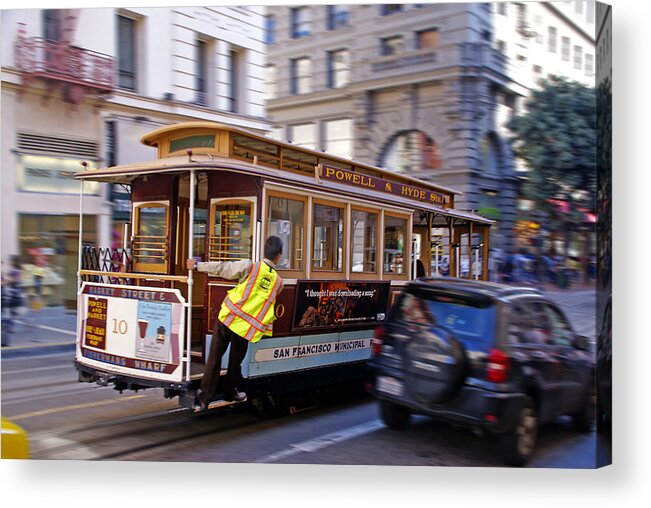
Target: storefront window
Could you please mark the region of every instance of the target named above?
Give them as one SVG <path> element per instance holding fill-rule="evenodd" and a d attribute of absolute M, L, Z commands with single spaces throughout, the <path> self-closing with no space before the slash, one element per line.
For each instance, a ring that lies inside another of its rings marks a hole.
<path fill-rule="evenodd" d="M 360 210 L 352 210 L 351 253 L 352 257 L 351 268 L 351 272 L 364 273 L 376 273 L 376 250 L 377 232 L 378 214 Z"/>
<path fill-rule="evenodd" d="M 305 208 L 305 201 L 277 196 L 269 196 L 268 209 L 267 236 L 273 235 L 279 237 L 283 243 L 283 250 L 277 266 L 278 270 L 291 270 L 302 271 L 304 267 L 303 263 Z"/>
<path fill-rule="evenodd" d="M 335 206 L 320 204 L 315 204 L 313 216 L 313 236 L 312 267 L 317 270 L 343 271 L 342 255 L 343 253 L 343 222 L 344 208 Z"/>
<path fill-rule="evenodd" d="M 252 259 L 252 232 L 251 228 L 252 208 L 252 203 L 247 201 L 237 201 L 230 200 L 212 203 L 212 226 L 210 238 L 210 252 L 209 261 L 222 261 L 244 259 Z"/>
<path fill-rule="evenodd" d="M 79 217 L 75 215 L 52 216 L 31 214 L 19 214 L 19 251 L 22 268 L 21 281 L 28 299 L 39 292 L 44 305 L 64 305 L 70 309 L 76 308 L 77 285 Z M 97 217 L 93 215 L 84 215 L 82 245 L 97 245 Z"/>
<path fill-rule="evenodd" d="M 384 234 L 384 272 L 390 274 L 396 274 L 400 275 L 406 273 L 406 262 L 405 258 L 406 254 L 407 224 L 407 220 L 402 218 L 386 215 L 385 214 Z"/>

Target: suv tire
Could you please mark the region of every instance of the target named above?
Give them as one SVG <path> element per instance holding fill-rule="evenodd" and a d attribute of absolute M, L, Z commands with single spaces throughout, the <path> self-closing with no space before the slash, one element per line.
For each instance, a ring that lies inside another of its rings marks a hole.
<path fill-rule="evenodd" d="M 410 410 L 406 407 L 384 400 L 380 402 L 380 408 L 381 416 L 386 426 L 393 430 L 401 430 L 405 428 L 410 418 Z"/>
<path fill-rule="evenodd" d="M 538 420 L 534 403 L 530 397 L 526 397 L 523 405 L 518 412 L 517 420 L 515 428 L 510 432 L 500 435 L 499 443 L 503 459 L 506 464 L 513 466 L 522 466 L 529 460 L 532 455 L 536 445 Z"/>

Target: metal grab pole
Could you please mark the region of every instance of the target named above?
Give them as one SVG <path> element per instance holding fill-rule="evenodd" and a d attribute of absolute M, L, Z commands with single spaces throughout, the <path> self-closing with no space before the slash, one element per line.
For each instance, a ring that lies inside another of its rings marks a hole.
<path fill-rule="evenodd" d="M 84 184 L 84 180 L 80 180 L 80 189 L 79 212 L 79 224 L 78 247 L 78 261 L 77 280 L 77 284 L 78 292 L 81 288 L 82 280 L 81 276 L 82 262 L 83 252 L 82 254 L 83 244 L 82 238 L 83 236 L 83 204 Z"/>
<path fill-rule="evenodd" d="M 187 300 L 186 347 L 186 355 L 184 360 L 186 363 L 186 381 L 190 382 L 191 358 L 192 315 L 193 289 L 193 270 L 189 268 L 187 285 L 188 289 Z M 190 193 L 188 239 L 188 258 L 193 259 L 194 213 L 195 189 L 195 174 L 194 170 L 190 170 Z"/>
<path fill-rule="evenodd" d="M 412 248 L 413 266 L 412 270 L 413 270 L 412 274 L 411 279 L 413 279 L 417 278 L 417 263 L 416 250 L 417 240 L 415 236 L 412 236 Z"/>
<path fill-rule="evenodd" d="M 475 251 L 475 269 L 473 274 L 475 279 L 475 280 L 479 280 L 479 271 L 477 267 L 478 267 L 479 255 L 479 248 L 476 248 Z"/>

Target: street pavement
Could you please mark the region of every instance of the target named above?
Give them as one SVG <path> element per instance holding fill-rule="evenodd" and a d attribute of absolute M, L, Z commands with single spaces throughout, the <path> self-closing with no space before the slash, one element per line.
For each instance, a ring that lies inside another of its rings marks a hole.
<path fill-rule="evenodd" d="M 9 338 L 9 346 L 2 348 L 1 354 L 3 361 L 33 356 L 55 354 L 74 351 L 76 314 L 61 307 L 47 307 L 38 312 L 30 311 L 18 319 L 14 331 Z M 594 339 L 595 333 L 595 292 L 593 288 L 577 288 L 562 290 L 550 288 L 546 293 L 563 309 L 572 322 L 577 332 Z M 588 435 L 576 437 L 561 450 L 554 448 L 547 452 L 541 449 L 529 467 L 550 468 L 594 468 L 594 455 L 598 437 L 593 432 Z M 5 335 L 3 342 L 8 341 Z"/>
<path fill-rule="evenodd" d="M 67 310 L 62 306 L 45 307 L 39 311 L 29 310 L 23 315 L 18 317 L 14 325 L 12 333 L 8 334 L 6 330 L 2 328 L 2 343 L 9 345 L 1 349 L 3 359 L 21 355 L 51 353 L 63 350 L 74 350 L 75 341 L 76 311 Z"/>

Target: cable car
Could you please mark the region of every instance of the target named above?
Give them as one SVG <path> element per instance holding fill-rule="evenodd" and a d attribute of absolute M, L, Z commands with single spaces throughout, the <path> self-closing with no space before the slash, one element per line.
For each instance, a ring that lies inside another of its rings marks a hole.
<path fill-rule="evenodd" d="M 81 381 L 112 385 L 120 391 L 162 387 L 166 397 L 178 397 L 180 405 L 191 408 L 205 368 L 216 317 L 225 294 L 235 283 L 185 268 L 188 257 L 203 261 L 260 260 L 265 239 L 272 234 L 283 239 L 283 252 L 277 268 L 286 285 L 276 301 L 273 335 L 250 345 L 242 367 L 242 387 L 257 408 L 275 407 L 302 395 L 360 378 L 370 353 L 374 327 L 385 319 L 392 300 L 415 274 L 461 276 L 487 280 L 490 219 L 453 208 L 457 191 L 336 156 L 283 142 L 237 127 L 209 122 L 190 122 L 161 127 L 140 139 L 143 144 L 157 149 L 157 159 L 147 162 L 80 171 L 80 231 L 83 231 L 83 185 L 88 181 L 126 185 L 131 195 L 131 218 L 122 248 L 82 245 L 80 234 L 79 247 L 76 367 Z M 221 367 L 227 366 L 228 351 Z"/>

